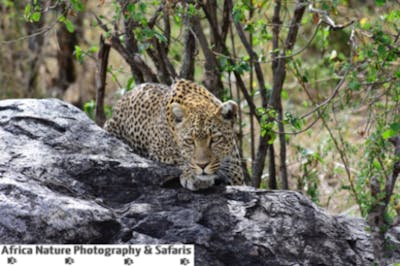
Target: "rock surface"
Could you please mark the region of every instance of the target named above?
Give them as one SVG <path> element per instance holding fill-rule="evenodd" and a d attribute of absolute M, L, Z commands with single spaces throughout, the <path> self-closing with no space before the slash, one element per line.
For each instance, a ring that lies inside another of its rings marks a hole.
<path fill-rule="evenodd" d="M 79 109 L 56 99 L 36 100 L 0 100 L 0 244 L 48 243 L 113 243 L 126 244 L 195 243 L 196 265 L 371 265 L 373 261 L 372 247 L 365 223 L 362 219 L 331 216 L 297 192 L 257 190 L 249 187 L 215 187 L 205 191 L 194 193 L 181 188 L 177 180 L 179 170 L 152 162 L 135 155 L 127 145 L 99 128 Z M 394 261 L 398 253 L 393 253 L 389 261 Z"/>

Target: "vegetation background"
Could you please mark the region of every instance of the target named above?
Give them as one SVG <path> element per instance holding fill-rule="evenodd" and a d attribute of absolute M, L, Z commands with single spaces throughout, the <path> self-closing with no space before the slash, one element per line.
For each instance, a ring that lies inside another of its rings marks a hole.
<path fill-rule="evenodd" d="M 256 187 L 302 191 L 316 203 L 335 214 L 348 214 L 366 217 L 379 241 L 384 241 L 383 232 L 400 221 L 400 191 L 396 179 L 399 173 L 400 137 L 400 52 L 399 48 L 400 26 L 400 2 L 385 0 L 197 0 L 92 0 L 0 0 L 0 98 L 47 97 L 61 98 L 83 109 L 94 119 L 96 91 L 105 90 L 105 116 L 111 115 L 111 107 L 122 94 L 143 82 L 156 82 L 171 84 L 176 78 L 187 78 L 201 83 L 222 100 L 233 99 L 241 105 L 238 130 L 248 183 Z"/>

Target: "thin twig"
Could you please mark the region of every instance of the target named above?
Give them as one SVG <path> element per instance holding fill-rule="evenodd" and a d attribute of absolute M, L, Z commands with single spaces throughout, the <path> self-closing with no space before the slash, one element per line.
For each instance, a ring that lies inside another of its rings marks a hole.
<path fill-rule="evenodd" d="M 48 32 L 52 29 L 58 24 L 60 23 L 59 20 L 61 17 L 66 16 L 67 13 L 70 7 L 71 6 L 67 6 L 62 14 L 56 18 L 56 19 L 51 25 L 42 27 L 39 31 L 33 33 L 28 35 L 22 36 L 16 39 L 8 40 L 4 41 L 0 41 L 0 45 L 3 44 L 9 44 L 21 41 L 38 36 L 39 35 L 44 34 Z"/>

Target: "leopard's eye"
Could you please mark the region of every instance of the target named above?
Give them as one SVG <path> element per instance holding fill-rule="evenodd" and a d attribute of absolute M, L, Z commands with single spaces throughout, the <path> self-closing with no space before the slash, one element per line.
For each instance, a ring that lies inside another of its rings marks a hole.
<path fill-rule="evenodd" d="M 223 137 L 223 136 L 219 134 L 217 135 L 213 135 L 211 140 L 211 144 L 218 144 L 222 142 L 224 138 Z"/>
<path fill-rule="evenodd" d="M 184 140 L 183 138 L 183 143 L 187 145 L 193 145 L 194 143 L 193 139 L 191 138 L 185 138 Z"/>

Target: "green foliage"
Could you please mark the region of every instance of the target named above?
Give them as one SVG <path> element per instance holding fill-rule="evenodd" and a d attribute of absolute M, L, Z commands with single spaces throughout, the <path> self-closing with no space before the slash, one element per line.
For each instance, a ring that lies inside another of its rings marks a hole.
<path fill-rule="evenodd" d="M 231 62 L 226 56 L 219 56 L 219 63 L 221 67 L 221 71 L 222 70 L 229 73 L 236 71 L 237 73 L 242 74 L 249 71 L 250 70 L 250 66 L 249 62 L 250 60 L 249 56 L 245 56 L 243 57 L 239 60 Z"/>
<path fill-rule="evenodd" d="M 92 120 L 95 120 L 95 112 L 96 104 L 95 100 L 91 100 L 84 103 L 83 110 Z M 112 115 L 112 106 L 106 105 L 104 106 L 104 110 L 106 117 L 106 118 L 110 118 Z"/>
<path fill-rule="evenodd" d="M 65 1 L 57 1 L 60 5 L 68 3 L 68 7 L 63 13 L 59 15 L 57 19 L 60 23 L 64 24 L 67 30 L 72 33 L 75 31 L 75 27 L 71 20 L 67 16 L 71 10 L 76 13 L 84 11 L 85 7 L 83 0 L 72 0 L 68 1 L 64 0 Z M 26 4 L 24 10 L 24 19 L 29 22 L 33 23 L 34 22 L 38 22 L 42 17 L 42 9 L 41 4 L 38 0 L 34 0 L 31 4 Z M 8 0 L 3 0 L 4 4 L 10 5 Z"/>
<path fill-rule="evenodd" d="M 68 31 L 72 33 L 73 32 L 75 31 L 75 27 L 71 21 L 66 17 L 63 15 L 61 15 L 58 19 L 58 21 L 64 24 Z"/>
<path fill-rule="evenodd" d="M 317 48 L 322 49 L 327 49 L 329 45 L 329 36 L 331 32 L 330 29 L 330 27 L 324 27 L 319 31 L 318 31 L 316 36 L 315 39 L 315 44 Z"/>
<path fill-rule="evenodd" d="M 114 2 L 114 10 L 113 21 L 119 21 L 120 17 L 124 16 L 124 19 L 130 19 L 138 25 L 133 30 L 135 37 L 138 41 L 139 50 L 142 54 L 148 49 L 153 47 L 152 39 L 155 38 L 160 42 L 165 43 L 168 41 L 163 32 L 154 27 L 149 24 L 149 6 L 150 6 L 148 2 L 137 2 L 129 3 L 126 8 L 126 11 L 123 15 L 120 5 L 116 2 Z M 152 1 L 152 5 L 159 5 L 161 1 Z M 126 37 L 122 34 L 120 37 L 122 41 Z"/>
<path fill-rule="evenodd" d="M 297 189 L 305 192 L 311 199 L 314 203 L 319 203 L 319 198 L 320 194 L 319 190 L 319 184 L 318 169 L 317 167 L 319 163 L 324 163 L 319 153 L 303 147 L 299 145 L 296 145 L 296 148 L 299 155 L 299 175 L 297 178 Z"/>
<path fill-rule="evenodd" d="M 28 4 L 25 6 L 24 15 L 25 20 L 29 22 L 37 22 L 40 20 L 41 16 L 40 6 L 38 4 L 36 0 L 33 4 L 34 5 Z"/>
<path fill-rule="evenodd" d="M 132 90 L 132 89 L 135 85 L 135 81 L 133 77 L 130 77 L 127 82 L 126 88 L 128 92 L 129 91 Z"/>
<path fill-rule="evenodd" d="M 386 1 L 384 0 L 375 0 L 377 6 L 383 6 L 384 5 Z"/>
<path fill-rule="evenodd" d="M 399 158 L 394 158 L 392 145 L 387 141 L 391 137 L 400 135 L 400 116 L 399 112 L 400 86 L 398 71 L 398 63 L 400 56 L 396 36 L 399 32 L 400 14 L 398 10 L 387 9 L 387 13 L 377 17 L 361 19 L 358 25 L 364 34 L 368 33 L 370 37 L 369 42 L 362 39 L 356 49 L 356 66 L 350 78 L 349 88 L 355 92 L 361 91 L 364 99 L 356 104 L 359 105 L 366 101 L 369 102 L 368 111 L 373 120 L 374 130 L 359 148 L 362 155 L 358 166 L 359 172 L 356 176 L 355 185 L 355 193 L 363 216 L 367 215 L 373 205 L 382 203 L 386 195 L 382 192 L 375 196 L 371 195 L 371 182 L 377 182 L 382 191 L 393 168 L 393 163 Z M 392 197 L 385 215 L 387 221 L 391 220 L 394 215 L 394 197 Z M 384 6 L 387 1 L 376 0 L 377 6 Z"/>
<path fill-rule="evenodd" d="M 86 102 L 83 107 L 84 112 L 93 120 L 94 120 L 95 116 L 95 109 L 96 105 L 94 100 L 89 100 L 91 101 Z"/>
<path fill-rule="evenodd" d="M 245 11 L 248 10 L 249 10 L 249 5 L 244 4 L 244 1 L 239 1 L 239 3 L 236 3 L 233 8 L 233 13 L 232 11 L 233 18 L 235 21 L 240 22 L 244 20 L 245 18 Z"/>
<path fill-rule="evenodd" d="M 84 5 L 83 0 L 70 0 L 70 3 L 72 8 L 75 12 L 79 12 L 84 11 L 85 7 L 85 3 Z"/>
<path fill-rule="evenodd" d="M 82 64 L 86 56 L 87 57 L 93 57 L 94 54 L 98 52 L 99 48 L 97 45 L 94 45 L 85 50 L 80 47 L 82 46 L 77 45 L 74 47 L 74 51 L 73 53 L 78 61 L 78 62 Z"/>
<path fill-rule="evenodd" d="M 389 125 L 389 129 L 385 130 L 381 135 L 384 140 L 386 140 L 390 138 L 395 136 L 400 135 L 400 124 L 399 122 L 395 122 Z"/>
<path fill-rule="evenodd" d="M 372 178 L 377 179 L 382 188 L 387 176 L 391 174 L 394 162 L 392 145 L 388 142 L 389 138 L 400 134 L 399 116 L 400 110 L 400 85 L 398 65 L 400 58 L 398 42 L 400 20 L 400 13 L 398 9 L 388 8 L 393 4 L 383 0 L 379 5 L 387 5 L 381 14 L 362 18 L 355 24 L 352 33 L 350 28 L 343 31 L 347 37 L 348 47 L 339 47 L 331 41 L 333 33 L 329 27 L 322 28 L 317 33 L 311 46 L 321 54 L 322 60 L 315 60 L 315 57 L 290 58 L 288 65 L 290 70 L 306 90 L 309 100 L 302 100 L 303 107 L 309 109 L 312 104 L 323 102 L 331 94 L 332 90 L 350 67 L 350 72 L 345 78 L 345 85 L 338 93 L 333 102 L 326 105 L 326 109 L 320 107 L 321 111 L 332 109 L 332 113 L 324 112 L 322 118 L 325 122 L 325 128 L 331 128 L 332 136 L 337 144 L 333 146 L 338 152 L 335 160 L 339 160 L 344 166 L 349 168 L 349 176 L 343 168 L 335 169 L 335 174 L 348 176 L 348 183 L 342 185 L 342 189 L 350 191 L 359 206 L 363 216 L 367 215 L 373 204 L 381 204 L 384 197 L 383 193 L 372 198 L 370 183 Z M 365 141 L 355 139 L 350 141 L 344 133 L 348 127 L 355 131 L 358 125 L 352 124 L 346 124 L 347 116 L 343 118 L 341 114 L 356 112 L 363 109 L 362 114 L 365 118 L 362 125 L 367 131 L 362 130 L 361 134 Z M 290 111 L 285 114 L 285 124 L 299 129 L 303 126 L 297 123 L 296 119 L 297 115 L 296 111 Z M 394 216 L 394 198 L 400 196 L 395 192 L 384 219 L 389 220 Z M 336 13 L 336 5 L 341 5 L 339 0 L 332 6 L 326 5 L 322 2 L 314 6 Z M 310 13 L 303 18 L 303 23 L 309 23 L 313 18 Z M 311 136 L 315 136 L 315 131 L 310 131 Z M 287 98 L 283 93 L 282 98 Z M 306 166 L 308 161 L 304 159 Z M 294 92 L 290 91 L 289 96 Z M 318 162 L 322 164 L 327 162 Z"/>
<path fill-rule="evenodd" d="M 261 107 L 257 109 L 257 111 L 261 117 L 261 121 L 260 124 L 261 130 L 260 134 L 263 136 L 269 135 L 269 144 L 272 144 L 275 140 L 277 136 L 274 132 L 274 127 L 276 127 L 276 122 L 277 115 L 276 110 L 272 109 L 266 109 Z"/>
<path fill-rule="evenodd" d="M 304 124 L 304 121 L 301 119 L 295 114 L 289 112 L 285 112 L 285 116 L 284 123 L 285 124 L 291 125 L 294 130 L 301 130 Z"/>
<path fill-rule="evenodd" d="M 386 177 L 390 175 L 393 168 L 393 164 L 396 159 L 393 154 L 392 146 L 385 138 L 385 133 L 393 127 L 397 127 L 397 123 L 392 123 L 388 130 L 388 126 L 384 124 L 384 121 L 380 119 L 376 131 L 372 133 L 370 137 L 364 142 L 364 155 L 359 164 L 360 171 L 356 178 L 356 192 L 359 198 L 359 203 L 362 215 L 364 216 L 368 214 L 372 205 L 382 201 L 385 196 L 384 192 L 374 197 L 371 194 L 370 186 L 372 178 L 377 180 L 382 191 L 386 182 Z M 387 213 L 387 219 L 391 219 L 394 215 L 393 208 L 393 200 L 389 206 L 391 214 Z"/>

